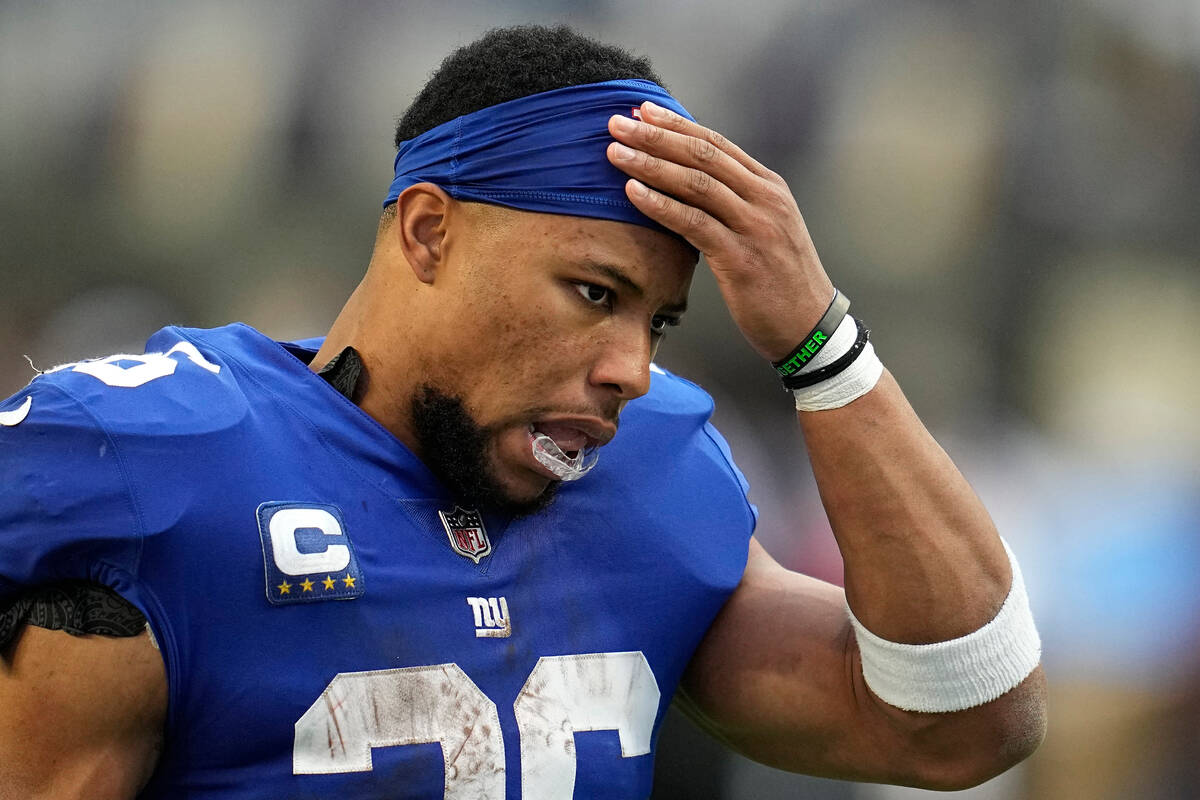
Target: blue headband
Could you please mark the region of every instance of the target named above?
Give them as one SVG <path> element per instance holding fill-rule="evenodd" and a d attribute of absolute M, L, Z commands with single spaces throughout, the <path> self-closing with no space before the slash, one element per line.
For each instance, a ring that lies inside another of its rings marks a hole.
<path fill-rule="evenodd" d="M 402 143 L 395 159 L 395 176 L 383 206 L 394 203 L 402 191 L 419 182 L 435 183 L 456 199 L 496 204 L 529 211 L 571 215 L 628 222 L 673 234 L 641 213 L 628 200 L 623 189 L 628 176 L 609 163 L 605 151 L 612 139 L 607 127 L 609 117 L 616 113 L 629 116 L 647 99 L 692 120 L 691 115 L 660 86 L 645 80 L 615 80 L 557 89 L 512 100 L 463 115 Z"/>

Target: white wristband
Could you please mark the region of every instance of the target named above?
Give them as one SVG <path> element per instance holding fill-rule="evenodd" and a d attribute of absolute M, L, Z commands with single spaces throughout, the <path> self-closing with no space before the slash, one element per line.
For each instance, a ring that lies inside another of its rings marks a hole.
<path fill-rule="evenodd" d="M 1041 644 L 1032 616 L 1021 572 L 1011 549 L 1004 543 L 1012 568 L 1012 583 L 1009 594 L 996 617 L 979 629 L 956 639 L 925 645 L 902 644 L 883 639 L 868 631 L 847 607 L 860 651 L 864 678 L 871 691 L 884 701 L 903 710 L 923 712 L 947 712 L 963 710 L 992 701 L 1019 685 L 1040 663 Z"/>
<path fill-rule="evenodd" d="M 805 388 L 793 390 L 797 411 L 819 411 L 842 407 L 873 389 L 883 372 L 883 365 L 876 355 L 872 344 L 868 341 L 863 350 L 848 367 L 830 378 Z M 821 368 L 835 361 L 850 350 L 857 338 L 857 326 L 852 316 L 846 315 L 826 344 L 797 374 L 801 375 Z"/>

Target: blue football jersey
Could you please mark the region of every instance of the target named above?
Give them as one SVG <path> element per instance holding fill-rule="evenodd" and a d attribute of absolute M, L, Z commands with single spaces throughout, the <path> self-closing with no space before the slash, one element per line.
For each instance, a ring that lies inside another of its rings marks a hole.
<path fill-rule="evenodd" d="M 35 583 L 86 578 L 112 587 L 144 613 L 165 661 L 169 688 L 166 746 L 144 798 L 246 798 L 636 798 L 650 795 L 656 734 L 689 658 L 742 574 L 756 515 L 724 441 L 709 423 L 712 399 L 689 382 L 656 369 L 649 393 L 625 407 L 619 433 L 584 480 L 564 485 L 550 508 L 517 521 L 462 507 L 407 448 L 286 348 L 243 324 L 211 330 L 166 328 L 151 337 L 144 355 L 123 355 L 59 367 L 0 404 L 0 602 Z"/>

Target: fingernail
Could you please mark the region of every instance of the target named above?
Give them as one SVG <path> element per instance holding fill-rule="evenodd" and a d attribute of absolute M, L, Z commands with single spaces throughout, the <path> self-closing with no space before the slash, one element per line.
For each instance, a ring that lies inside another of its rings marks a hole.
<path fill-rule="evenodd" d="M 646 186 L 636 179 L 630 179 L 629 184 L 630 190 L 635 196 L 644 197 L 648 194 L 648 190 Z"/>
<path fill-rule="evenodd" d="M 642 104 L 642 108 L 649 111 L 654 114 L 661 114 L 665 109 L 652 101 L 647 100 Z"/>
<path fill-rule="evenodd" d="M 633 120 L 620 115 L 614 115 L 612 118 L 614 126 L 617 130 L 625 133 L 629 133 L 635 130 L 636 126 Z"/>
<path fill-rule="evenodd" d="M 614 142 L 612 146 L 613 158 L 619 161 L 630 161 L 634 159 L 635 153 L 632 149 L 618 142 Z"/>

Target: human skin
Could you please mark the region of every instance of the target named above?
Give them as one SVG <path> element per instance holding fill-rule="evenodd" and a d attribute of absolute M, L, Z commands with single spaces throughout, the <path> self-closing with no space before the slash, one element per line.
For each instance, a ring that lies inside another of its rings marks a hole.
<path fill-rule="evenodd" d="M 555 476 L 532 457 L 528 428 L 550 429 L 563 450 L 575 450 L 587 441 L 603 445 L 615 435 L 622 406 L 649 389 L 649 363 L 669 320 L 683 314 L 695 258 L 679 240 L 639 226 L 608 221 L 519 211 L 481 204 L 456 202 L 433 184 L 416 184 L 398 198 L 396 218 L 379 237 L 369 270 L 312 362 L 315 368 L 351 344 L 361 353 L 370 379 L 361 406 L 421 457 L 423 444 L 415 433 L 409 401 L 424 384 L 461 399 L 476 423 L 495 431 L 486 456 L 492 476 L 514 500 L 527 501 L 544 491 Z M 447 322 L 464 319 L 463 327 Z"/>
<path fill-rule="evenodd" d="M 684 679 L 679 701 L 705 728 L 737 750 L 777 767 L 821 775 L 949 789 L 976 784 L 1027 756 L 1045 733 L 1044 679 L 1040 667 L 1007 695 L 971 710 L 919 715 L 888 706 L 866 688 L 844 603 L 878 636 L 909 643 L 939 642 L 975 630 L 996 614 L 1012 581 L 1007 559 L 987 513 L 886 372 L 875 389 L 841 409 L 798 414 L 816 479 L 846 566 L 846 591 L 782 568 L 753 540 L 743 579 L 701 644 Z M 420 456 L 409 410 L 412 393 L 427 382 L 462 398 L 472 417 L 495 432 L 486 457 L 496 480 L 515 498 L 533 498 L 553 480 L 528 449 L 528 425 L 551 427 L 570 444 L 610 439 L 622 405 L 648 391 L 650 363 L 663 319 L 681 314 L 693 268 L 691 251 L 666 234 L 624 223 L 521 212 L 456 202 L 435 185 L 417 184 L 401 194 L 394 219 L 381 226 L 370 266 L 312 363 L 317 369 L 348 344 L 361 352 L 370 378 L 361 406 Z M 828 304 L 833 289 L 784 180 L 711 131 L 647 104 L 641 122 L 609 130 L 633 155 L 610 148 L 610 160 L 639 181 L 626 186 L 631 202 L 703 251 L 738 327 L 764 359 L 779 359 L 807 334 Z M 166 709 L 166 680 L 161 661 L 146 635 L 109 647 L 58 632 L 29 629 L 6 655 L 0 681 L 0 797 L 131 797 L 153 767 Z M 43 730 L 67 729 L 73 736 L 27 737 L 18 723 L 36 717 Z M 103 763 L 108 784 L 98 784 L 88 766 Z"/>
<path fill-rule="evenodd" d="M 486 455 L 499 482 L 516 499 L 530 499 L 545 491 L 554 477 L 531 456 L 528 425 L 555 429 L 560 440 L 607 442 L 615 433 L 620 408 L 649 389 L 649 364 L 667 319 L 681 315 L 695 264 L 694 253 L 674 238 L 631 224 L 514 211 L 457 202 L 433 184 L 418 184 L 401 195 L 395 220 L 381 229 L 367 274 L 339 316 L 311 366 L 316 369 L 347 345 L 356 346 L 365 361 L 368 384 L 360 406 L 419 455 L 421 448 L 412 430 L 409 400 L 420 385 L 429 383 L 462 398 L 475 420 L 496 432 Z M 156 761 L 167 709 L 167 681 L 162 659 L 147 635 L 123 639 L 68 634 L 29 627 L 0 660 L 0 798 L 129 798 L 147 781 Z M 47 735 L 28 735 L 29 727 Z"/>
<path fill-rule="evenodd" d="M 924 427 L 886 370 L 875 389 L 840 409 L 798 413 L 819 491 L 845 564 L 845 592 L 781 568 L 755 543 L 741 584 L 695 656 L 683 683 L 689 707 L 704 726 L 737 749 L 774 766 L 822 775 L 951 789 L 972 785 L 997 774 L 1031 753 L 1045 733 L 1045 678 L 1040 666 L 1015 689 L 992 702 L 952 714 L 907 713 L 881 702 L 864 684 L 857 647 L 843 607 L 846 602 L 869 630 L 895 642 L 923 644 L 953 639 L 983 626 L 997 613 L 1011 587 L 1011 570 L 991 518 L 952 462 Z M 780 360 L 810 332 L 834 293 L 786 182 L 718 133 L 647 102 L 639 121 L 615 115 L 610 120 L 609 160 L 632 177 L 626 187 L 628 198 L 648 216 L 689 239 L 704 254 L 735 322 L 750 344 L 767 360 Z"/>

